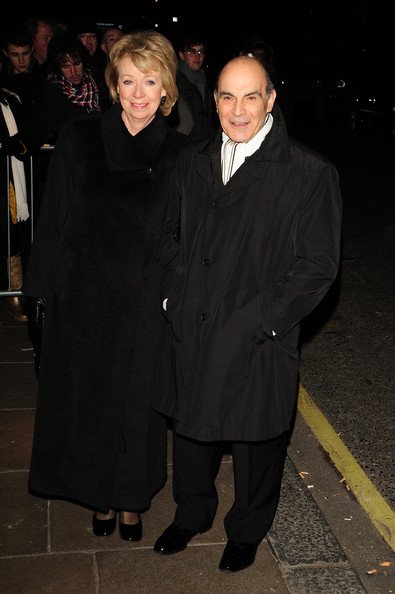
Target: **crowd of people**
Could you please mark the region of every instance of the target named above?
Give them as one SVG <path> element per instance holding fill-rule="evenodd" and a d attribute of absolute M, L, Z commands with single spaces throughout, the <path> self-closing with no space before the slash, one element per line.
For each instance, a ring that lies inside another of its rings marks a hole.
<path fill-rule="evenodd" d="M 163 34 L 152 29 L 127 33 L 112 27 L 99 39 L 95 23 L 80 21 L 65 29 L 40 18 L 30 29 L 32 40 L 11 36 L 3 50 L 9 61 L 7 77 L 43 76 L 30 108 L 40 138 L 55 145 L 46 175 L 38 220 L 26 267 L 19 280 L 30 307 L 34 330 L 40 336 L 36 416 L 28 490 L 35 496 L 65 499 L 91 510 L 92 531 L 100 539 L 118 530 L 122 540 L 139 541 L 143 533 L 143 517 L 167 479 L 167 433 L 173 431 L 173 495 L 177 506 L 173 522 L 158 536 L 153 549 L 159 556 L 180 553 L 197 534 L 210 529 L 219 505 L 215 482 L 224 450 L 231 450 L 234 474 L 234 501 L 224 520 L 227 541 L 218 568 L 233 574 L 253 564 L 258 546 L 272 526 L 279 498 L 284 464 L 295 412 L 298 384 L 298 345 L 300 325 L 324 297 L 336 277 L 340 250 L 341 200 L 337 171 L 329 161 L 289 137 L 269 65 L 251 50 L 231 58 L 220 71 L 214 90 L 210 88 L 203 66 L 207 47 L 201 35 L 184 36 L 177 50 Z M 7 152 L 18 160 L 36 149 L 25 140 L 22 125 L 15 138 L 9 125 L 7 134 L 18 142 Z"/>

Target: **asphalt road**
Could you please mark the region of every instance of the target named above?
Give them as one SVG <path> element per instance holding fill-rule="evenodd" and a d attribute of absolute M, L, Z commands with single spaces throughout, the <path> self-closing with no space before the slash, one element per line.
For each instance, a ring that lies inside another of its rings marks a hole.
<path fill-rule="evenodd" d="M 295 131 L 295 136 L 327 156 L 339 170 L 344 205 L 342 255 L 338 280 L 323 303 L 304 324 L 301 366 L 301 381 L 364 471 L 390 506 L 395 508 L 395 454 L 394 391 L 395 351 L 394 346 L 395 288 L 395 142 L 372 133 L 354 134 L 333 128 L 312 125 Z"/>

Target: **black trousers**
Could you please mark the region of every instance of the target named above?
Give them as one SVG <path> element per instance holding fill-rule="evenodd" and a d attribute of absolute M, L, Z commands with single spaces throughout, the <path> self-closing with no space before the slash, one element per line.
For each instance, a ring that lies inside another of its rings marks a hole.
<path fill-rule="evenodd" d="M 177 506 L 174 522 L 179 527 L 202 532 L 211 527 L 217 510 L 218 496 L 215 484 L 223 453 L 229 449 L 233 459 L 234 487 L 234 503 L 223 520 L 228 540 L 246 543 L 258 543 L 265 537 L 273 522 L 279 499 L 288 441 L 288 431 L 273 439 L 257 442 L 217 442 L 213 443 L 194 441 L 174 433 L 173 454 L 173 493 Z"/>

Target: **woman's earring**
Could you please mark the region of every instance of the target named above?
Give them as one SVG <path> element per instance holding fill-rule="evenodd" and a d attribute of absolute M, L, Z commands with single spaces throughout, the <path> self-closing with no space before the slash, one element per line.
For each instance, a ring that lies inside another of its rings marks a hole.
<path fill-rule="evenodd" d="M 166 100 L 166 96 L 163 96 L 160 101 L 160 105 L 163 106 Z"/>

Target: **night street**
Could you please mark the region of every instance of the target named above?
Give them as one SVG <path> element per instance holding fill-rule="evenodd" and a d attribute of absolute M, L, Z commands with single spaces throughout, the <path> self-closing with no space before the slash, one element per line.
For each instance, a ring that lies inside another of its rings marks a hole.
<path fill-rule="evenodd" d="M 81 158 L 74 167 L 73 163 L 85 143 L 78 143 L 64 154 L 61 165 L 70 165 L 63 183 L 73 197 L 71 212 L 79 223 L 89 221 L 87 237 L 80 227 L 71 225 L 70 238 L 65 250 L 50 249 L 44 241 L 43 257 L 37 257 L 40 263 L 51 259 L 46 256 L 59 253 L 66 258 L 52 268 L 58 272 L 72 270 L 75 276 L 65 276 L 64 284 L 58 281 L 54 302 L 63 303 L 58 297 L 73 293 L 73 313 L 62 326 L 61 341 L 46 317 L 46 336 L 54 339 L 53 346 L 46 349 L 58 366 L 53 374 L 55 388 L 47 391 L 48 401 L 40 400 L 39 410 L 53 433 L 47 453 L 60 452 L 54 464 L 54 472 L 64 476 L 64 484 L 71 491 L 43 491 L 53 499 L 34 495 L 28 488 L 30 467 L 34 468 L 32 442 L 37 402 L 37 383 L 31 338 L 25 316 L 17 317 L 10 313 L 11 269 L 12 251 L 9 230 L 11 205 L 8 175 L 12 161 L 4 157 L 5 143 L 1 148 L 2 163 L 8 167 L 2 181 L 5 189 L 2 193 L 2 261 L 9 264 L 0 269 L 2 298 L 0 305 L 0 594 L 285 594 L 395 594 L 395 347 L 394 343 L 395 293 L 395 82 L 393 21 L 379 3 L 373 1 L 323 4 L 307 2 L 290 5 L 241 5 L 237 8 L 203 1 L 193 6 L 177 0 L 144 0 L 124 17 L 95 17 L 96 31 L 88 30 L 88 38 L 97 39 L 119 24 L 121 33 L 128 33 L 137 29 L 155 29 L 166 35 L 177 50 L 177 55 L 200 61 L 201 71 L 193 72 L 194 76 L 206 72 L 196 89 L 197 105 L 208 105 L 220 70 L 229 59 L 244 53 L 251 57 L 236 61 L 246 63 L 260 58 L 250 52 L 263 47 L 262 59 L 265 66 L 266 96 L 274 97 L 269 83 L 273 82 L 277 95 L 276 102 L 281 108 L 290 136 L 328 158 L 338 170 L 343 202 L 342 237 L 340 264 L 337 278 L 322 302 L 301 324 L 300 347 L 300 382 L 298 404 L 288 446 L 280 498 L 274 521 L 262 541 L 258 543 L 258 537 L 245 539 L 244 545 L 258 547 L 255 563 L 234 572 L 219 571 L 219 562 L 228 538 L 224 525 L 224 518 L 234 503 L 235 479 L 232 455 L 228 452 L 222 458 L 216 482 L 219 502 L 213 525 L 207 531 L 197 532 L 188 546 L 162 555 L 155 553 L 154 544 L 165 527 L 173 520 L 176 508 L 173 496 L 173 434 L 165 418 L 161 418 L 163 441 L 155 438 L 146 441 L 160 450 L 163 467 L 161 488 L 156 489 L 151 505 L 136 507 L 136 515 L 142 514 L 143 530 L 141 540 L 127 540 L 123 539 L 120 520 L 115 531 L 117 514 L 104 522 L 114 522 L 112 531 L 98 534 L 92 523 L 92 512 L 102 508 L 88 499 L 78 498 L 72 488 L 79 484 L 78 464 L 86 456 L 86 434 L 92 429 L 91 449 L 98 461 L 99 472 L 94 475 L 92 491 L 96 497 L 103 485 L 108 487 L 110 507 L 130 511 L 131 506 L 120 508 L 110 481 L 99 476 L 110 449 L 101 439 L 107 434 L 116 454 L 110 473 L 117 478 L 121 450 L 135 459 L 137 447 L 126 445 L 125 436 L 128 431 L 135 443 L 140 444 L 138 436 L 141 425 L 130 404 L 135 402 L 143 409 L 136 377 L 141 372 L 148 380 L 156 377 L 157 365 L 145 368 L 141 363 L 145 340 L 138 339 L 129 347 L 123 343 L 133 336 L 134 320 L 138 320 L 142 338 L 151 338 L 150 325 L 161 321 L 158 278 L 143 291 L 138 288 L 135 301 L 147 306 L 146 318 L 132 312 L 134 285 L 132 281 L 133 267 L 140 261 L 129 247 L 131 239 L 142 253 L 141 261 L 160 264 L 160 249 L 156 247 L 151 260 L 143 242 L 158 230 L 157 244 L 152 238 L 152 246 L 160 246 L 163 219 L 170 195 L 174 194 L 173 179 L 169 175 L 169 191 L 158 181 L 155 168 L 136 165 L 136 171 L 147 176 L 163 202 L 163 214 L 151 229 L 145 218 L 150 211 L 146 197 L 151 197 L 151 190 L 138 197 L 139 217 L 123 215 L 134 203 L 133 191 L 143 183 L 131 181 L 131 192 L 123 183 L 130 176 L 121 168 L 115 172 L 123 175 L 120 182 L 113 183 L 113 175 L 105 177 L 105 170 L 99 171 L 99 148 L 94 144 L 88 158 Z M 299 255 L 293 245 L 310 245 L 306 239 L 310 233 L 318 237 L 317 227 L 309 223 L 307 232 L 299 231 L 304 226 L 293 224 L 291 233 L 285 233 L 288 248 L 280 250 L 279 231 L 288 215 L 298 210 L 291 201 L 280 211 L 278 201 L 272 200 L 274 211 L 281 224 L 272 224 L 270 236 L 278 253 L 289 253 L 285 275 L 265 243 L 256 253 L 265 255 L 278 278 L 286 279 L 290 276 L 288 262 L 296 261 Z M 34 199 L 29 215 L 34 231 L 42 203 L 42 190 L 56 139 L 56 135 L 47 143 L 40 140 L 40 153 L 28 152 L 21 139 L 22 153 L 34 167 L 26 173 L 29 200 L 32 194 Z M 250 414 L 260 431 L 270 416 L 270 408 L 274 402 L 279 411 L 295 393 L 297 368 L 296 363 L 291 390 L 284 390 L 283 401 L 279 396 L 280 373 L 273 374 L 273 393 L 260 387 L 251 391 L 246 408 L 252 409 L 251 402 L 255 397 L 262 408 L 262 416 Z M 329 262 L 328 273 L 311 272 L 312 280 L 332 279 L 335 274 L 339 232 L 335 239 L 318 242 L 319 250 L 301 250 L 305 262 Z M 171 96 L 163 95 L 149 72 L 133 63 L 133 59 L 126 56 L 140 76 L 147 77 L 147 94 L 156 93 L 157 104 L 149 99 L 124 101 L 140 114 L 154 105 L 153 118 Z M 246 496 L 241 497 L 243 514 L 254 528 L 263 526 L 260 521 L 251 521 L 257 508 L 250 464 L 243 461 L 238 468 L 246 471 Z M 52 175 L 53 191 L 46 193 L 56 206 L 47 209 L 51 215 L 66 212 L 64 197 L 60 175 Z M 88 200 L 88 182 L 84 188 L 86 194 L 73 194 L 75 185 L 87 176 L 86 163 L 95 164 L 95 187 L 91 186 L 92 200 Z M 138 489 L 143 481 L 143 465 L 151 481 L 154 468 L 147 457 L 130 480 L 123 479 L 123 484 Z M 216 397 L 220 391 L 227 408 L 229 400 L 229 387 L 217 389 L 211 387 L 208 393 L 210 423 Z M 266 475 L 262 471 L 267 455 L 258 454 L 256 465 L 262 475 L 261 486 L 270 485 L 275 474 L 269 465 Z M 87 373 L 91 360 L 100 351 L 102 336 L 107 341 L 112 333 L 113 348 L 106 346 L 95 370 Z M 216 279 L 221 268 L 212 267 L 211 253 L 205 254 L 197 262 Z M 262 220 L 269 221 L 266 196 L 278 196 L 264 182 L 262 194 Z M 264 97 L 264 85 L 257 91 L 255 86 L 240 95 L 242 101 Z M 232 352 L 231 341 L 237 342 L 232 329 L 229 341 L 221 341 L 218 353 L 228 355 Z M 242 273 L 237 272 L 231 302 L 239 289 L 249 287 Z M 181 45 L 184 33 L 204 33 L 198 43 Z M 83 60 L 72 60 L 66 51 L 66 62 L 58 65 L 61 72 L 66 68 L 82 67 Z M 141 389 L 141 394 L 147 398 L 146 409 L 151 416 L 153 384 Z M 21 282 L 13 286 L 16 300 L 27 305 L 21 287 L 28 294 L 21 278 Z M 74 449 L 68 469 L 63 466 L 68 441 L 73 446 L 81 446 L 80 450 Z M 304 297 L 317 296 L 317 283 L 303 286 Z M 296 194 L 295 188 L 304 187 L 308 174 L 303 176 L 300 186 L 288 175 L 293 185 L 289 193 L 293 202 Z M 309 207 L 300 209 L 307 220 L 316 207 L 314 200 L 304 200 Z M 192 343 L 193 326 L 188 327 L 184 342 L 180 340 L 181 350 Z M 40 226 L 48 236 L 57 236 L 58 226 L 49 224 Z M 254 253 L 248 250 L 246 260 L 262 272 Z M 40 388 L 50 386 L 51 373 L 41 374 Z M 190 177 L 196 168 L 196 155 L 185 164 Z M 309 192 L 301 191 L 302 196 L 317 197 L 314 185 L 309 178 Z M 94 467 L 90 459 L 81 475 L 83 483 Z M 284 334 L 289 339 L 301 316 L 290 323 Z M 248 428 L 248 423 L 236 414 L 235 429 Z M 111 246 L 114 239 L 124 241 L 112 259 Z M 225 368 L 212 356 L 206 360 L 216 363 L 214 378 Z M 67 409 L 74 409 L 78 427 L 75 433 Z M 281 430 L 275 424 L 274 432 L 287 430 L 293 407 L 289 406 L 286 423 Z M 45 480 L 51 475 L 48 464 L 41 463 L 40 470 Z M 80 272 L 81 254 L 86 258 L 89 275 Z M 216 197 L 209 212 L 221 212 L 222 204 Z M 200 303 L 197 295 L 203 284 L 200 279 L 190 301 Z M 256 233 L 246 232 L 245 237 L 266 237 L 259 226 Z M 136 152 L 139 162 L 144 156 L 144 135 L 142 143 Z M 211 234 L 226 254 L 216 227 Z M 196 204 L 200 209 L 203 203 L 204 191 L 197 193 Z M 31 236 L 29 232 L 23 249 L 27 254 L 31 247 Z M 118 74 L 114 97 L 120 100 L 119 81 L 123 78 Z M 265 133 L 270 142 L 271 118 L 260 120 L 268 123 Z M 237 236 L 229 233 L 231 248 L 238 247 Z M 34 453 L 37 446 L 45 432 L 36 431 Z M 141 227 L 141 236 L 129 222 L 136 219 Z M 134 79 L 134 75 L 124 75 L 125 89 Z M 198 311 L 201 322 L 207 321 L 206 308 Z M 373 121 L 376 116 L 386 129 L 377 130 Z M 337 208 L 332 230 L 338 230 L 339 212 Z M 234 439 L 255 441 L 267 438 L 248 436 Z M 150 358 L 155 349 L 147 339 L 146 349 Z M 328 214 L 320 216 L 323 229 L 328 226 Z M 269 295 L 273 281 L 260 284 Z M 123 363 L 115 351 L 119 345 L 126 358 Z M 249 202 L 242 202 L 243 209 L 252 218 Z M 228 412 L 226 408 L 218 414 L 219 426 Z M 87 239 L 79 253 L 75 247 L 81 238 Z M 87 280 L 91 272 L 97 283 L 93 289 Z M 200 369 L 186 359 L 188 372 Z M 70 381 L 61 381 L 63 370 L 70 372 Z M 260 297 L 258 285 L 254 279 L 254 299 Z M 163 170 L 177 171 L 176 160 Z M 105 210 L 100 210 L 98 196 L 101 191 Z M 4 73 L 8 68 L 3 48 L 2 64 Z M 162 141 L 154 141 L 155 151 L 162 149 Z M 4 35 L 10 24 L 4 20 L 1 28 Z M 189 463 L 193 475 L 199 476 L 198 468 Z M 247 139 L 239 141 L 231 138 L 231 145 L 246 143 Z M 184 297 L 186 284 L 177 281 Z M 214 104 L 206 113 L 216 117 Z M 80 403 L 72 395 L 74 387 L 80 396 Z M 93 208 L 81 217 L 85 204 Z M 58 424 L 53 422 L 49 412 L 55 412 Z M 59 309 L 59 320 L 65 313 L 63 304 Z M 223 96 L 235 97 L 226 87 Z M 115 200 L 118 189 L 122 192 L 122 200 Z M 82 417 L 88 429 L 79 429 Z M 196 419 L 194 414 L 185 414 L 188 421 Z M 178 392 L 175 409 L 183 399 Z M 81 367 L 81 377 L 74 373 L 77 366 Z M 54 17 L 60 28 L 63 17 Z M 269 306 L 269 320 L 276 307 Z M 52 273 L 40 275 L 46 280 L 52 277 Z M 116 439 L 122 432 L 122 448 Z M 131 316 L 129 323 L 122 317 L 125 313 Z M 158 331 L 158 354 L 162 330 Z M 124 468 L 131 471 L 131 465 L 124 461 Z M 79 330 L 73 340 L 73 325 Z M 167 426 L 167 471 L 165 454 Z M 244 503 L 251 498 L 254 503 L 249 507 Z M 179 94 L 173 102 L 183 103 Z M 258 343 L 272 345 L 266 338 Z M 78 174 L 73 182 L 70 170 Z M 165 315 L 171 320 L 171 306 Z M 263 325 L 263 313 L 256 323 Z M 233 373 L 235 356 L 229 365 Z M 284 456 L 286 443 L 284 435 L 282 444 Z M 320 193 L 318 201 L 327 206 Z M 231 173 L 236 148 L 229 167 Z M 123 307 L 115 305 L 119 296 Z M 274 340 L 275 329 L 267 337 Z M 177 368 L 172 352 L 173 371 Z M 166 158 L 174 153 L 172 149 L 166 152 Z M 101 400 L 106 403 L 106 408 L 100 409 Z M 119 273 L 114 267 L 122 262 Z M 54 493 L 62 493 L 63 497 L 55 498 Z M 105 381 L 98 379 L 102 370 Z M 115 372 L 107 371 L 113 363 Z M 118 229 L 120 222 L 124 227 L 124 232 Z M 72 353 L 69 363 L 64 357 Z M 298 233 L 304 240 L 297 243 Z M 78 356 L 78 345 L 84 346 Z M 296 349 L 292 359 L 297 363 Z M 45 124 L 48 111 L 43 111 Z M 74 316 L 78 316 L 82 324 L 75 321 Z M 214 291 L 206 290 L 206 294 L 211 296 Z M 192 384 L 192 393 L 199 380 Z M 286 185 L 280 175 L 280 185 Z M 76 289 L 76 279 L 82 284 Z M 125 372 L 125 382 L 119 379 Z M 277 495 L 272 506 L 275 511 Z M 50 100 L 45 110 L 53 105 Z M 195 110 L 202 116 L 203 109 Z M 151 298 L 151 309 L 146 305 Z M 271 446 L 278 457 L 277 448 Z M 254 201 L 258 194 L 253 190 Z M 166 393 L 162 382 L 161 392 Z M 336 252 L 330 250 L 336 244 Z M 199 392 L 199 408 L 202 400 Z M 218 437 L 202 437 L 207 440 Z M 238 165 L 244 163 L 245 155 Z M 237 392 L 236 404 L 240 400 Z M 122 415 L 125 410 L 130 416 Z M 53 316 L 53 309 L 47 309 Z M 88 335 L 100 337 L 92 339 Z"/>
<path fill-rule="evenodd" d="M 335 592 L 354 594 L 389 594 L 394 591 L 394 414 L 394 359 L 393 336 L 394 304 L 394 146 L 373 135 L 353 134 L 324 126 L 312 125 L 294 132 L 297 137 L 329 157 L 339 170 L 344 203 L 343 246 L 340 278 L 323 303 L 303 325 L 301 383 L 352 458 L 350 479 L 337 468 L 331 457 L 303 417 L 301 403 L 289 449 L 279 510 L 272 529 L 260 548 L 255 565 L 237 576 L 221 576 L 211 569 L 225 539 L 222 523 L 225 506 L 232 496 L 233 482 L 227 457 L 222 462 L 217 484 L 223 498 L 213 529 L 196 539 L 196 544 L 175 559 L 158 560 L 151 551 L 159 530 L 171 519 L 174 508 L 171 492 L 171 445 L 169 436 L 169 480 L 145 516 L 145 536 L 140 546 L 123 543 L 115 536 L 100 542 L 91 533 L 89 511 L 68 502 L 42 500 L 28 494 L 27 489 L 36 388 L 31 348 L 25 325 L 12 320 L 1 301 L 0 348 L 2 452 L 1 474 L 2 518 L 0 527 L 2 591 L 11 594 L 49 592 L 141 593 L 168 592 L 209 593 L 252 593 L 331 594 Z M 359 466 L 383 501 L 370 517 L 372 492 L 359 494 L 364 506 L 356 499 L 349 485 L 354 467 Z M 375 526 L 383 505 L 393 507 L 383 526 Z"/>
<path fill-rule="evenodd" d="M 309 144 L 329 157 L 338 168 L 343 198 L 343 242 L 340 279 L 324 304 L 305 326 L 305 341 L 303 345 L 301 381 L 341 436 L 371 479 L 391 505 L 395 504 L 394 484 L 395 468 L 394 445 L 394 337 L 395 301 L 394 293 L 395 275 L 395 169 L 394 164 L 395 146 L 374 134 L 357 136 L 319 127 L 303 132 Z M 313 334 L 316 327 L 320 328 L 318 334 Z"/>
<path fill-rule="evenodd" d="M 344 205 L 342 258 L 339 280 L 324 303 L 305 324 L 302 348 L 301 382 L 360 466 L 389 505 L 394 508 L 395 447 L 394 414 L 394 314 L 395 310 L 394 287 L 395 240 L 394 203 L 395 190 L 394 145 L 390 139 L 372 132 L 355 134 L 323 126 L 313 126 L 299 132 L 298 137 L 329 157 L 339 170 Z M 363 539 L 354 534 L 351 540 L 357 557 L 361 562 L 362 552 L 357 550 Z M 370 585 L 378 591 L 387 591 L 383 583 L 380 589 L 371 577 Z M 392 515 L 392 544 L 395 535 Z M 343 527 L 346 532 L 352 530 L 352 525 Z"/>

